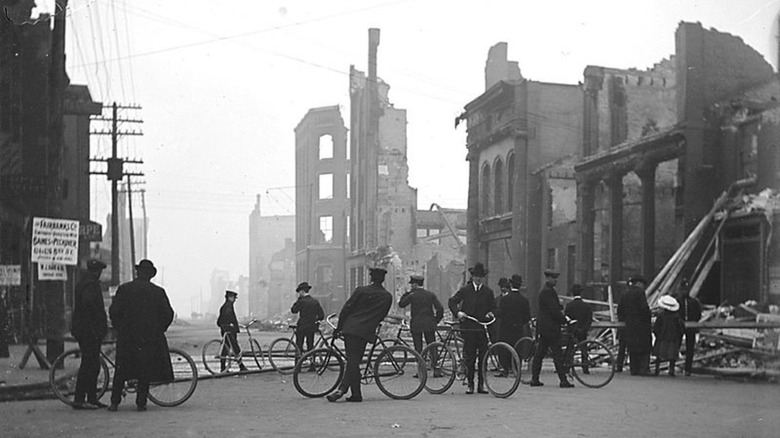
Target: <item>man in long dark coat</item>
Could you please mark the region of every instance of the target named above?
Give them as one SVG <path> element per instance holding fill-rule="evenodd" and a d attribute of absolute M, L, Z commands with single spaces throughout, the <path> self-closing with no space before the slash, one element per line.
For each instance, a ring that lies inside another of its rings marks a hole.
<path fill-rule="evenodd" d="M 476 263 L 474 267 L 468 269 L 471 276 L 471 281 L 457 291 L 448 301 L 448 305 L 453 315 L 457 316 L 461 321 L 461 331 L 464 341 L 464 353 L 467 369 L 467 381 L 468 385 L 467 394 L 474 394 L 475 361 L 478 380 L 477 392 L 483 394 L 489 392 L 484 388 L 482 362 L 487 350 L 488 341 L 483 326 L 467 318 L 466 314 L 480 321 L 487 321 L 492 317 L 495 306 L 495 300 L 493 292 L 488 286 L 483 284 L 484 279 L 488 272 L 482 263 Z"/>
<path fill-rule="evenodd" d="M 505 278 L 499 279 L 499 286 L 502 290 L 502 297 L 497 302 L 496 308 L 494 313 L 499 319 L 498 340 L 507 343 L 513 347 L 518 340 L 522 337 L 524 328 L 530 319 L 530 306 L 528 300 L 520 294 L 519 288 L 522 286 L 522 278 L 518 274 L 514 274 L 511 281 Z M 511 362 L 511 358 L 507 355 L 500 357 L 502 368 L 498 375 L 506 377 L 508 374 Z"/>
<path fill-rule="evenodd" d="M 560 381 L 559 386 L 563 388 L 569 388 L 574 386 L 567 378 L 564 366 L 561 345 L 561 327 L 567 320 L 562 311 L 562 307 L 555 287 L 559 273 L 551 270 L 544 270 L 545 283 L 539 294 L 539 306 L 537 318 L 537 347 L 532 364 L 532 377 L 531 386 L 540 386 L 544 384 L 539 380 L 543 359 L 549 349 Z"/>
<path fill-rule="evenodd" d="M 133 281 L 120 285 L 109 309 L 109 313 L 113 326 L 117 330 L 116 369 L 114 377 L 109 411 L 116 411 L 120 403 L 126 380 L 137 379 L 136 405 L 138 411 L 146 411 L 147 400 L 150 382 L 163 382 L 173 380 L 173 372 L 165 332 L 173 321 L 174 313 L 164 289 L 150 282 L 157 272 L 152 262 L 144 259 L 136 267 L 137 278 Z"/>
<path fill-rule="evenodd" d="M 651 323 L 651 312 L 645 295 L 644 288 L 648 282 L 641 276 L 633 276 L 628 281 L 628 288 L 621 298 L 617 310 L 619 320 L 625 322 L 625 327 L 622 334 L 629 356 L 631 375 L 650 375 L 649 365 L 652 346 Z"/>
<path fill-rule="evenodd" d="M 107 320 L 99 278 L 106 265 L 99 260 L 91 259 L 86 262 L 87 271 L 75 288 L 71 332 L 78 343 L 81 351 L 81 361 L 74 396 L 73 408 L 78 410 L 103 408 L 107 406 L 97 399 L 97 380 L 100 370 L 100 361 L 99 357 L 102 341 L 108 331 Z"/>
<path fill-rule="evenodd" d="M 338 389 L 327 396 L 328 401 L 334 402 L 340 399 L 349 389 L 352 395 L 345 400 L 352 402 L 362 402 L 360 367 L 367 343 L 375 341 L 377 327 L 387 315 L 393 302 L 393 295 L 382 286 L 387 270 L 380 268 L 370 268 L 369 273 L 371 285 L 356 288 L 341 310 L 337 327 L 333 336 L 343 335 L 345 347 L 346 363 L 345 375 Z"/>

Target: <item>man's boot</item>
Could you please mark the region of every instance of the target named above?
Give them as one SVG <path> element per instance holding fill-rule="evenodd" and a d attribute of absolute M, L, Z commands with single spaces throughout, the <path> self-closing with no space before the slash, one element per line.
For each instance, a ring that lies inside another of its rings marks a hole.
<path fill-rule="evenodd" d="M 474 383 L 473 381 L 469 381 L 468 383 L 468 387 L 466 391 L 466 394 L 473 394 L 474 392 Z"/>
<path fill-rule="evenodd" d="M 486 394 L 489 392 L 484 388 L 484 384 L 481 380 L 480 382 L 479 380 L 477 388 L 477 392 L 480 394 Z"/>

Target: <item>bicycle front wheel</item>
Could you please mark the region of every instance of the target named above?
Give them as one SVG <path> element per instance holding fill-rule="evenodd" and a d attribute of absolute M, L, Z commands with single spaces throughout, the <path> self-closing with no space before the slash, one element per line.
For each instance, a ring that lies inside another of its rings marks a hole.
<path fill-rule="evenodd" d="M 296 361 L 300 356 L 300 352 L 296 344 L 289 338 L 279 338 L 270 343 L 268 354 L 268 359 L 271 366 L 274 370 L 282 374 L 290 374 L 294 372 L 294 368 Z"/>
<path fill-rule="evenodd" d="M 382 392 L 393 399 L 410 399 L 416 396 L 424 389 L 427 379 L 427 373 L 424 360 L 417 352 L 410 348 L 396 344 L 387 348 L 380 353 L 373 366 L 374 377 L 377 385 Z"/>
<path fill-rule="evenodd" d="M 169 353 L 170 359 L 173 370 L 173 380 L 169 382 L 150 382 L 148 398 L 154 403 L 163 407 L 172 407 L 177 406 L 183 403 L 191 397 L 197 387 L 198 377 L 196 364 L 189 354 L 181 350 L 170 348 Z"/>
<path fill-rule="evenodd" d="M 487 389 L 493 396 L 500 398 L 505 398 L 511 396 L 516 390 L 520 384 L 521 372 L 520 359 L 513 347 L 506 343 L 502 342 L 498 342 L 489 347 L 483 359 L 482 367 L 483 379 Z"/>
<path fill-rule="evenodd" d="M 341 355 L 331 348 L 314 349 L 304 355 L 297 361 L 293 370 L 293 382 L 296 389 L 304 396 L 313 398 L 322 397 L 333 391 L 341 382 L 344 376 L 345 366 L 344 360 Z"/>
<path fill-rule="evenodd" d="M 49 372 L 49 383 L 52 391 L 59 400 L 68 405 L 73 405 L 78 373 L 81 363 L 81 351 L 78 349 L 71 349 L 59 355 L 52 365 Z M 100 356 L 99 361 L 99 371 L 97 379 L 97 390 L 96 395 L 98 400 L 106 393 L 109 383 L 109 369 L 104 359 Z"/>
<path fill-rule="evenodd" d="M 447 391 L 451 386 L 455 380 L 457 368 L 457 362 L 455 358 L 454 353 L 441 342 L 433 342 L 425 347 L 421 354 L 426 366 L 427 374 L 425 388 L 429 393 L 436 394 L 441 394 Z"/>
<path fill-rule="evenodd" d="M 227 346 L 223 346 L 222 339 L 213 339 L 205 344 L 202 351 L 202 360 L 207 371 L 213 375 L 224 373 L 229 369 L 233 360 L 229 351 L 222 351 Z"/>
<path fill-rule="evenodd" d="M 522 361 L 530 361 L 533 357 L 535 353 L 535 343 L 533 339 L 529 337 L 522 337 L 515 343 L 514 348 L 517 353 L 519 357 Z"/>
<path fill-rule="evenodd" d="M 572 366 L 572 374 L 577 380 L 585 386 L 592 388 L 600 388 L 606 385 L 613 379 L 615 371 L 616 361 L 612 353 L 607 346 L 598 341 L 592 340 L 586 340 L 576 344 L 571 358 Z"/>
<path fill-rule="evenodd" d="M 255 338 L 251 338 L 249 342 L 251 352 L 254 361 L 259 370 L 262 370 L 265 365 L 265 357 L 262 351 L 262 349 L 259 343 Z"/>

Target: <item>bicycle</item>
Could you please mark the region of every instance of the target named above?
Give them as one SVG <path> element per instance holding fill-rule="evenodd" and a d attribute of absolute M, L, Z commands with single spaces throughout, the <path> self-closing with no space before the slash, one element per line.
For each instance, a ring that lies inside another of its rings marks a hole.
<path fill-rule="evenodd" d="M 367 383 L 373 380 L 384 394 L 393 399 L 411 399 L 420 393 L 425 386 L 427 375 L 425 363 L 420 355 L 412 349 L 402 345 L 385 345 L 389 342 L 376 336 L 367 357 L 361 376 L 362 383 Z M 313 350 L 306 353 L 296 363 L 293 373 L 293 381 L 298 392 L 307 397 L 314 398 L 323 397 L 336 389 L 344 378 L 346 355 L 336 343 L 339 337 L 333 335 L 326 347 Z M 327 322 L 335 327 L 328 316 Z"/>
<path fill-rule="evenodd" d="M 148 398 L 156 405 L 164 407 L 172 407 L 180 405 L 189 399 L 195 391 L 198 381 L 198 374 L 196 364 L 190 355 L 184 351 L 176 348 L 168 348 L 174 375 L 173 381 L 167 382 L 150 382 Z M 75 392 L 77 376 L 81 361 L 81 352 L 79 348 L 66 350 L 53 362 L 49 372 L 49 383 L 53 393 L 59 400 L 68 405 L 72 406 Z M 99 359 L 99 372 L 97 382 L 97 398 L 100 399 L 107 391 L 109 387 L 111 374 L 109 369 L 116 369 L 115 361 L 109 356 L 114 350 L 105 351 L 101 349 Z M 125 394 L 135 392 L 137 380 L 129 380 L 122 395 L 124 399 Z"/>
<path fill-rule="evenodd" d="M 220 339 L 212 339 L 205 344 L 202 350 L 202 360 L 206 370 L 213 375 L 231 373 L 230 369 L 233 363 L 242 363 L 242 358 L 250 354 L 258 369 L 262 369 L 265 364 L 265 358 L 259 343 L 252 335 L 249 327 L 258 320 L 252 318 L 247 324 L 239 324 L 239 335 L 242 328 L 245 330 L 248 337 L 243 345 L 239 342 L 239 346 L 241 350 L 240 357 L 234 351 L 233 346 L 228 337 L 229 333 L 225 332 Z"/>
<path fill-rule="evenodd" d="M 428 375 L 426 379 L 425 390 L 432 394 L 441 394 L 447 391 L 451 386 L 456 378 L 458 367 L 458 361 L 454 352 L 441 341 L 434 341 L 424 347 L 420 353 L 420 355 L 425 363 Z M 399 324 L 396 336 L 392 341 L 394 345 L 402 345 L 412 349 L 407 338 L 402 335 L 410 332 L 410 328 L 407 318 L 393 317 L 384 319 L 387 322 Z"/>
<path fill-rule="evenodd" d="M 485 355 L 482 360 L 482 373 L 483 381 L 489 393 L 498 398 L 505 398 L 511 396 L 517 389 L 520 383 L 521 375 L 520 360 L 514 348 L 505 342 L 491 342 L 488 327 L 497 320 L 494 316 L 487 322 L 483 322 L 469 315 L 465 315 L 466 318 L 475 322 L 482 326 L 487 340 L 487 350 Z M 505 361 L 507 356 L 511 362 L 507 370 L 502 363 L 502 357 Z"/>
<path fill-rule="evenodd" d="M 455 379 L 465 382 L 466 374 L 465 355 L 463 354 L 464 346 L 464 341 L 461 335 L 460 328 L 460 323 L 457 321 L 444 321 L 445 326 L 437 326 L 436 334 L 440 342 L 441 342 L 453 352 L 456 363 L 456 368 Z M 440 330 L 445 330 L 447 333 L 446 337 L 441 335 Z"/>
<path fill-rule="evenodd" d="M 591 388 L 600 388 L 605 386 L 614 378 L 616 361 L 612 352 L 606 345 L 599 341 L 591 339 L 587 339 L 580 342 L 576 342 L 570 327 L 577 321 L 573 320 L 562 326 L 562 337 L 564 341 L 563 362 L 567 375 L 575 379 L 585 386 Z M 535 354 L 538 343 L 537 337 L 522 337 L 515 345 L 516 350 L 524 360 L 531 360 Z M 536 319 L 530 321 L 532 329 L 535 329 Z"/>
<path fill-rule="evenodd" d="M 289 325 L 288 327 L 293 330 L 289 337 L 281 337 L 272 341 L 268 349 L 268 359 L 269 363 L 273 369 L 283 375 L 287 375 L 293 372 L 295 363 L 300 357 L 302 353 L 295 342 L 295 330 L 298 325 Z M 325 347 L 330 336 L 326 336 L 318 325 L 316 332 L 319 336 L 312 349 Z M 328 317 L 336 316 L 334 313 Z"/>

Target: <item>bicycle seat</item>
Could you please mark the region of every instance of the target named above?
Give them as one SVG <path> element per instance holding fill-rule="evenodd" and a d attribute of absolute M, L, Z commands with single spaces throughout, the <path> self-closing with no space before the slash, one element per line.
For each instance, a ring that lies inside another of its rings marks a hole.
<path fill-rule="evenodd" d="M 405 322 L 405 318 L 404 316 L 396 315 L 387 315 L 384 319 L 383 321 L 392 324 L 400 324 Z"/>
<path fill-rule="evenodd" d="M 443 328 L 447 328 L 460 325 L 460 321 L 440 321 L 444 324 L 449 327 L 446 327 L 442 326 Z"/>

